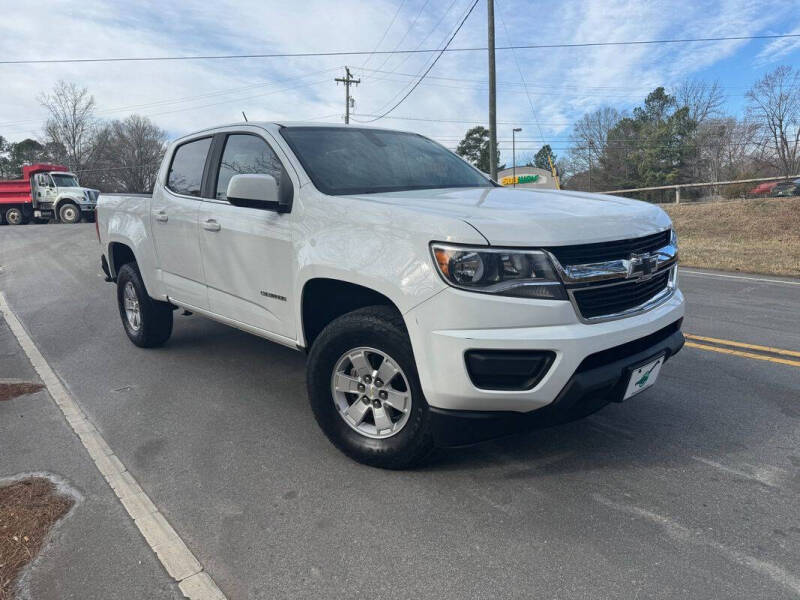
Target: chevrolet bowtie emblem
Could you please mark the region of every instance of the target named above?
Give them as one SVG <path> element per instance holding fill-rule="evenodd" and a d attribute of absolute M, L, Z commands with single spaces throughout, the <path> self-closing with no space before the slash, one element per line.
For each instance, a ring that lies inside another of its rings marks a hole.
<path fill-rule="evenodd" d="M 635 278 L 641 280 L 646 280 L 651 278 L 657 269 L 658 263 L 658 255 L 647 253 L 645 254 L 632 254 L 628 262 L 628 267 L 627 278 Z"/>

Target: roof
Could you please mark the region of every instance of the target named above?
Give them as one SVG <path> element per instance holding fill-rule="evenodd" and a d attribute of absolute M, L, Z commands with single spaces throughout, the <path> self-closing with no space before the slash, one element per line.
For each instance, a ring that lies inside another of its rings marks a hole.
<path fill-rule="evenodd" d="M 357 123 L 346 125 L 343 123 L 327 123 L 308 121 L 238 121 L 240 122 L 221 123 L 188 133 L 172 140 L 170 144 L 175 144 L 180 143 L 189 138 L 204 134 L 211 135 L 208 132 L 234 127 L 243 127 L 250 126 L 259 127 L 268 131 L 276 132 L 283 127 L 314 127 L 358 129 L 372 129 L 378 131 L 405 131 L 383 127 L 378 127 Z"/>
<path fill-rule="evenodd" d="M 338 128 L 369 129 L 396 131 L 398 130 L 392 128 L 375 126 L 367 124 L 355 122 L 347 125 L 343 123 L 329 123 L 309 121 L 292 121 L 270 122 L 260 121 L 256 122 L 251 121 L 246 123 L 242 122 L 238 125 L 254 124 L 263 126 L 268 125 L 283 127 L 315 127 Z"/>

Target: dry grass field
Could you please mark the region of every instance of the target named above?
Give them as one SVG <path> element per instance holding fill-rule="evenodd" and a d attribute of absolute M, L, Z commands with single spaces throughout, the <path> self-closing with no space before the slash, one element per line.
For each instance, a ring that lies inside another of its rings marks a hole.
<path fill-rule="evenodd" d="M 669 205 L 663 206 L 672 219 L 679 238 L 681 265 L 693 267 L 800 277 L 800 197 L 753 199 L 712 203 Z"/>

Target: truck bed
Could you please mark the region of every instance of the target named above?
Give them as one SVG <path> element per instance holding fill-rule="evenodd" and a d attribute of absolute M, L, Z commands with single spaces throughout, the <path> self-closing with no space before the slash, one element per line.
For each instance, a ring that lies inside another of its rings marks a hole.
<path fill-rule="evenodd" d="M 29 180 L 22 179 L 16 180 L 8 180 L 0 181 L 0 204 L 8 204 L 31 203 L 31 185 Z"/>

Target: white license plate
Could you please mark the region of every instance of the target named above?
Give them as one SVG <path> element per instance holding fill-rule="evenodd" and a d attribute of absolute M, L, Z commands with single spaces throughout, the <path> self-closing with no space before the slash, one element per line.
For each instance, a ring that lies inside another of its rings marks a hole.
<path fill-rule="evenodd" d="M 647 364 L 632 370 L 626 391 L 623 399 L 627 399 L 652 386 L 655 382 L 657 378 L 664 360 L 664 355 Z"/>

